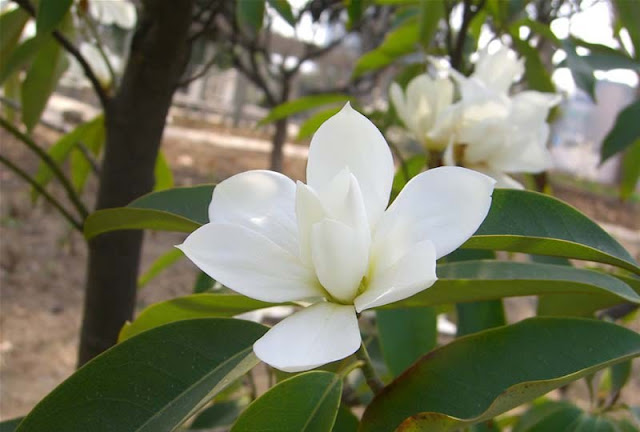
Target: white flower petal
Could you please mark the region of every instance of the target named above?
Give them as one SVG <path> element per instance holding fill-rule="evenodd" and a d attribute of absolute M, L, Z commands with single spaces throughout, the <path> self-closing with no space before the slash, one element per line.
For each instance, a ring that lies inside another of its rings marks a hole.
<path fill-rule="evenodd" d="M 516 79 L 520 77 L 524 72 L 524 59 L 518 59 L 516 53 L 510 49 L 503 47 L 493 54 L 489 54 L 486 50 L 481 53 L 472 76 L 482 81 L 486 86 L 499 93 L 506 93 Z"/>
<path fill-rule="evenodd" d="M 312 265 L 311 252 L 311 232 L 312 226 L 326 218 L 326 213 L 315 191 L 303 183 L 298 181 L 296 193 L 296 211 L 300 249 L 300 258 L 308 265 Z"/>
<path fill-rule="evenodd" d="M 470 168 L 487 175 L 494 179 L 496 181 L 495 188 L 516 189 L 524 189 L 523 185 L 508 175 L 503 172 L 497 171 L 489 168 L 483 167 L 470 167 Z"/>
<path fill-rule="evenodd" d="M 257 170 L 240 173 L 224 180 L 215 187 L 209 209 L 210 222 L 235 224 L 245 227 L 266 237 L 294 255 L 299 255 L 298 231 L 295 210 L 296 185 L 291 179 L 279 173 L 265 170 Z"/>
<path fill-rule="evenodd" d="M 253 345 L 256 356 L 274 368 L 287 372 L 298 372 L 308 370 L 346 357 L 354 353 L 360 347 L 361 339 L 354 307 L 324 302 L 315 304 L 296 313 L 277 324 Z"/>
<path fill-rule="evenodd" d="M 405 126 L 409 127 L 410 117 L 408 112 L 404 93 L 400 85 L 395 82 L 393 82 L 390 87 L 389 92 L 389 96 L 390 100 L 394 107 L 398 116 Z"/>
<path fill-rule="evenodd" d="M 437 259 L 453 251 L 468 239 L 478 228 L 486 216 L 491 204 L 491 196 L 495 181 L 485 175 L 461 167 L 439 167 L 425 172 L 412 179 L 405 187 L 384 215 L 374 234 L 372 250 L 372 259 L 379 272 L 390 266 L 407 253 L 415 244 L 425 240 L 431 240 L 435 246 Z"/>
<path fill-rule="evenodd" d="M 311 246 L 313 263 L 319 280 L 323 287 L 336 299 L 341 302 L 349 303 L 355 298 L 359 285 L 367 270 L 369 257 L 368 253 L 369 243 L 363 244 L 358 231 L 340 222 L 327 219 L 312 226 Z"/>
<path fill-rule="evenodd" d="M 374 226 L 386 207 L 389 199 L 394 173 L 394 167 L 391 152 L 383 136 L 373 123 L 356 111 L 347 103 L 343 109 L 320 126 L 310 144 L 307 172 L 307 184 L 316 190 L 320 190 L 332 180 L 343 168 L 348 168 L 358 181 L 364 201 L 370 226 Z"/>
<path fill-rule="evenodd" d="M 298 258 L 264 236 L 243 226 L 218 223 L 208 223 L 190 234 L 182 245 L 178 246 L 190 260 L 211 277 L 233 290 L 252 298 L 269 302 L 279 302 L 299 300 L 307 298 L 321 297 L 324 293 L 311 269 L 305 266 Z"/>
<path fill-rule="evenodd" d="M 409 297 L 429 287 L 437 280 L 436 273 L 436 258 L 434 245 L 429 239 L 416 244 L 401 258 L 394 264 L 382 272 L 374 275 L 369 283 L 368 289 L 362 294 L 356 298 L 354 302 L 357 312 L 395 302 Z"/>

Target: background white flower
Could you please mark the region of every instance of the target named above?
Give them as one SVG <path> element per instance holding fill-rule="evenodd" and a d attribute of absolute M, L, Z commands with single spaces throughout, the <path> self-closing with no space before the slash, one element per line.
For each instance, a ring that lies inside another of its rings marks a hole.
<path fill-rule="evenodd" d="M 281 174 L 269 171 L 250 171 L 236 175 L 222 182 L 215 188 L 209 210 L 210 222 L 192 233 L 180 247 L 197 266 L 221 283 L 242 294 L 267 302 L 306 301 L 313 303 L 277 324 L 253 345 L 258 358 L 274 367 L 289 372 L 307 370 L 349 356 L 359 348 L 361 340 L 356 313 L 406 298 L 432 285 L 436 280 L 435 261 L 461 245 L 476 231 L 489 210 L 494 181 L 486 176 L 460 167 L 442 167 L 425 172 L 412 179 L 387 210 L 394 172 L 392 156 L 383 136 L 371 122 L 348 105 L 322 125 L 312 139 L 307 170 L 307 184 L 294 182 Z"/>
<path fill-rule="evenodd" d="M 534 91 L 524 91 L 512 96 L 508 95 L 509 88 L 523 72 L 523 63 L 512 50 L 503 47 L 491 55 L 484 51 L 479 58 L 475 72 L 469 77 L 465 77 L 454 71 L 450 72 L 460 88 L 461 99 L 444 111 L 429 134 L 434 141 L 448 143 L 444 158 L 445 165 L 461 165 L 484 173 L 497 180 L 497 187 L 522 188 L 521 184 L 507 174 L 520 172 L 535 173 L 551 168 L 551 156 L 546 146 L 550 130 L 546 120 L 550 109 L 560 101 L 559 95 Z"/>
<path fill-rule="evenodd" d="M 89 4 L 90 13 L 95 20 L 105 25 L 115 25 L 124 29 L 131 29 L 135 26 L 137 18 L 137 13 L 134 5 L 128 0 L 91 0 Z"/>
<path fill-rule="evenodd" d="M 407 86 L 406 92 L 394 81 L 390 87 L 390 99 L 400 119 L 408 129 L 423 146 L 429 150 L 442 151 L 446 146 L 448 142 L 436 142 L 428 136 L 441 112 L 453 103 L 454 87 L 449 78 L 441 78 L 433 79 L 427 74 L 421 74 L 412 79 Z"/>

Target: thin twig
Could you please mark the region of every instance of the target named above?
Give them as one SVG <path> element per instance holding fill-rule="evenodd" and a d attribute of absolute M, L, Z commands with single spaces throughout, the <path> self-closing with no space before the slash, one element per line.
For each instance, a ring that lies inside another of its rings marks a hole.
<path fill-rule="evenodd" d="M 103 108 L 103 109 L 107 110 L 109 103 L 109 97 L 89 64 L 85 58 L 81 53 L 63 34 L 56 30 L 52 30 L 52 35 L 57 42 L 71 55 L 78 61 L 85 75 L 90 81 Z M 12 0 L 32 16 L 36 17 L 36 10 L 30 0 Z"/>
<path fill-rule="evenodd" d="M 367 350 L 363 342 L 360 348 L 355 354 L 357 358 L 363 362 L 361 369 L 368 385 L 373 392 L 375 394 L 379 393 L 384 387 L 383 383 L 378 376 L 374 368 Z"/>
<path fill-rule="evenodd" d="M 32 178 L 24 171 L 2 155 L 0 155 L 0 162 L 6 166 L 20 177 L 31 185 L 35 189 L 63 215 L 74 228 L 81 232 L 83 231 L 82 223 L 74 219 L 74 217 L 51 195 L 36 181 Z"/>
<path fill-rule="evenodd" d="M 12 124 L 2 117 L 0 117 L 0 125 L 16 138 L 26 145 L 43 160 L 43 161 L 51 170 L 54 176 L 59 180 L 66 192 L 69 199 L 79 212 L 82 219 L 85 220 L 89 213 L 87 209 L 82 202 L 68 179 L 54 160 L 28 136 L 20 131 Z"/>

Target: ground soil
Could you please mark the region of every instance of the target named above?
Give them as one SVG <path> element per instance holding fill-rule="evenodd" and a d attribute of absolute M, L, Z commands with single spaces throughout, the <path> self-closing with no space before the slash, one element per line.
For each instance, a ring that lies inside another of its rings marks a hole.
<path fill-rule="evenodd" d="M 74 370 L 83 295 L 84 262 L 86 257 L 84 241 L 51 207 L 42 201 L 32 205 L 27 185 L 4 167 L 0 167 L 1 194 L 0 199 L 0 419 L 6 419 L 25 414 L 38 401 Z M 235 173 L 254 168 L 268 168 L 268 143 L 258 137 L 223 129 L 201 130 L 175 127 L 167 131 L 163 148 L 174 172 L 177 186 L 219 181 Z M 561 188 L 557 190 L 559 196 L 606 225 L 636 257 L 640 259 L 639 204 L 624 204 L 614 199 L 602 201 L 580 191 Z M 139 308 L 157 301 L 189 293 L 197 271 L 189 261 L 183 260 L 168 270 L 141 291 L 138 303 Z M 144 248 L 143 268 L 173 245 L 181 242 L 185 235 L 166 233 L 148 233 Z M 32 174 L 37 169 L 37 159 L 0 130 L 1 152 Z M 305 148 L 289 146 L 286 153 L 285 174 L 296 179 L 304 179 Z M 521 317 L 530 307 L 525 303 L 509 300 L 509 318 Z M 38 129 L 36 135 L 40 143 L 53 142 L 56 134 L 46 129 Z M 96 185 L 90 182 L 84 195 L 89 203 L 95 194 Z M 640 386 L 636 385 L 625 394 L 638 403 Z M 59 197 L 62 192 L 53 186 L 52 191 Z"/>

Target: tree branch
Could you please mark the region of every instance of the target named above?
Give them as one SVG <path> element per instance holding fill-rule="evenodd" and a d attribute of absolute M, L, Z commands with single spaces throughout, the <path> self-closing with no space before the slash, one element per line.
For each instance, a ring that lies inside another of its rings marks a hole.
<path fill-rule="evenodd" d="M 71 55 L 78 61 L 86 77 L 89 79 L 104 110 L 108 108 L 110 98 L 109 97 L 88 62 L 80 52 L 63 34 L 56 30 L 52 30 L 52 35 L 57 42 Z M 14 2 L 27 12 L 34 17 L 36 16 L 36 10 L 30 0 L 14 0 Z"/>

